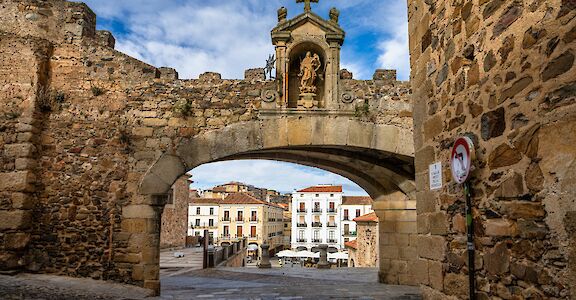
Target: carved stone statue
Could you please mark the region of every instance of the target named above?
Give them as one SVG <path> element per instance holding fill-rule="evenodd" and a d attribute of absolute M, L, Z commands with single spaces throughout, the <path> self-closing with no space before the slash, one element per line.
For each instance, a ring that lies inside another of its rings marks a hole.
<path fill-rule="evenodd" d="M 337 24 L 339 20 L 339 16 L 340 14 L 339 10 L 334 7 L 332 7 L 329 13 L 330 19 L 332 22 Z"/>
<path fill-rule="evenodd" d="M 282 8 L 278 9 L 278 22 L 280 23 L 286 20 L 288 11 L 287 12 L 287 8 L 283 7 L 280 7 Z"/>
<path fill-rule="evenodd" d="M 321 66 L 320 58 L 317 53 L 312 54 L 309 50 L 305 57 L 301 62 L 300 67 L 300 73 L 297 75 L 301 78 L 300 83 L 300 93 L 315 93 L 317 88 L 316 87 L 315 82 L 319 74 L 317 73 Z"/>

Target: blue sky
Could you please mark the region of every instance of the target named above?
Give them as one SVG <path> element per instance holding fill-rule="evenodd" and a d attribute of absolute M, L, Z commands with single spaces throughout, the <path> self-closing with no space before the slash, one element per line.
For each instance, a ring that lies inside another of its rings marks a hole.
<path fill-rule="evenodd" d="M 158 67 L 166 66 L 176 68 L 182 78 L 197 78 L 199 74 L 208 71 L 221 73 L 224 78 L 243 78 L 244 70 L 264 66 L 266 58 L 275 51 L 270 38 L 270 31 L 277 23 L 277 9 L 283 6 L 288 7 L 288 19 L 303 12 L 303 4 L 298 4 L 294 0 L 84 0 L 97 14 L 98 28 L 112 31 L 116 39 L 116 49 Z M 409 80 L 409 68 L 407 9 L 406 0 L 320 0 L 320 4 L 311 4 L 315 13 L 327 19 L 330 7 L 337 7 L 340 11 L 340 25 L 347 33 L 341 56 L 341 67 L 353 71 L 355 79 L 370 79 L 375 69 L 381 68 L 396 69 L 400 80 Z M 277 162 L 263 161 L 242 162 L 238 161 L 201 166 L 192 172 L 197 185 L 202 188 L 232 180 L 236 180 L 259 186 L 288 191 L 293 190 L 285 186 L 288 176 L 293 182 L 294 188 L 300 188 L 308 182 L 312 184 L 327 183 L 343 184 L 347 194 L 365 195 L 363 190 L 346 179 L 317 169 Z M 254 170 L 262 170 L 262 174 L 254 176 Z"/>

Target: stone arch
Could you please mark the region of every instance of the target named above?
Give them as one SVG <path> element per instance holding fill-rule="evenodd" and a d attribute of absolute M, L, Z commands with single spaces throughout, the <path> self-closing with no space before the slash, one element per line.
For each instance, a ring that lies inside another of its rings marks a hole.
<path fill-rule="evenodd" d="M 412 241 L 411 236 L 416 234 L 416 216 L 413 149 L 411 130 L 389 125 L 372 123 L 344 116 L 322 115 L 310 115 L 274 117 L 231 124 L 223 128 L 204 132 L 193 137 L 179 142 L 173 149 L 166 152 L 149 168 L 140 181 L 136 202 L 124 208 L 123 217 L 137 218 L 138 211 L 148 213 L 142 217 L 151 222 L 155 221 L 154 211 L 161 211 L 163 195 L 167 193 L 175 180 L 189 170 L 206 163 L 220 161 L 244 159 L 265 159 L 290 162 L 316 167 L 336 173 L 348 178 L 360 185 L 376 200 L 374 207 L 380 219 L 380 231 L 406 237 L 390 240 L 385 234 L 381 234 L 380 248 L 381 266 L 380 278 L 382 282 L 397 284 L 401 278 L 407 278 L 406 270 L 391 270 L 385 267 L 398 260 L 409 265 L 416 257 L 398 257 L 401 248 L 410 247 L 415 249 L 416 245 L 396 244 L 395 240 L 402 241 Z M 144 287 L 160 285 L 157 274 L 148 280 L 144 277 Z M 141 259 L 143 266 L 157 265 L 156 258 Z M 404 279 L 402 283 L 411 283 Z"/>

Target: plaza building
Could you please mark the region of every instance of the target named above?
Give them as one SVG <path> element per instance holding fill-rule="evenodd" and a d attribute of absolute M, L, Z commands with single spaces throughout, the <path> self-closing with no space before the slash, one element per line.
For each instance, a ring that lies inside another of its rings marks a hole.
<path fill-rule="evenodd" d="M 369 213 L 373 212 L 372 206 L 373 202 L 372 198 L 367 196 L 342 196 L 341 215 L 341 220 L 342 235 L 344 239 L 344 242 L 352 241 L 356 239 L 357 235 L 357 224 L 352 220 Z"/>
<path fill-rule="evenodd" d="M 217 244 L 219 217 L 219 206 L 222 199 L 218 198 L 192 198 L 192 199 L 188 207 L 188 236 L 204 236 L 204 230 L 208 230 L 212 242 Z"/>
<path fill-rule="evenodd" d="M 249 245 L 254 245 L 259 247 L 265 243 L 270 245 L 270 251 L 272 256 L 274 252 L 281 250 L 283 243 L 283 213 L 284 209 L 280 206 L 258 199 L 247 193 L 234 193 L 229 195 L 224 199 L 219 202 L 220 206 L 219 213 L 220 222 L 218 228 L 218 245 L 224 245 L 229 244 L 233 241 L 246 237 Z"/>
<path fill-rule="evenodd" d="M 374 211 L 371 213 L 354 218 L 352 221 L 356 223 L 357 237 L 353 240 L 348 241 L 344 243 L 349 254 L 348 265 L 350 267 L 377 267 L 379 263 L 378 245 L 379 239 L 378 218 Z"/>
<path fill-rule="evenodd" d="M 295 250 L 311 250 L 321 244 L 328 244 L 331 251 L 337 251 L 343 249 L 343 242 L 340 225 L 340 215 L 339 208 L 342 202 L 342 186 L 323 185 L 304 188 L 293 193 L 292 198 L 292 227 L 291 248 Z"/>

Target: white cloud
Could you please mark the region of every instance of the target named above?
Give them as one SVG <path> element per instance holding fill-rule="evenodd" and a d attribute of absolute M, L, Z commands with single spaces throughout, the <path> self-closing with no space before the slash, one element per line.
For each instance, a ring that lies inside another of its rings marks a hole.
<path fill-rule="evenodd" d="M 365 191 L 353 182 L 339 175 L 314 168 L 288 163 L 263 160 L 238 160 L 240 161 L 219 162 L 202 165 L 188 172 L 188 174 L 192 174 L 193 183 L 193 187 L 205 189 L 213 186 L 231 181 L 238 181 L 260 187 L 273 189 L 284 192 L 290 192 L 295 189 L 299 189 L 319 184 L 336 184 L 343 185 L 344 191 L 346 195 L 367 195 Z"/>

